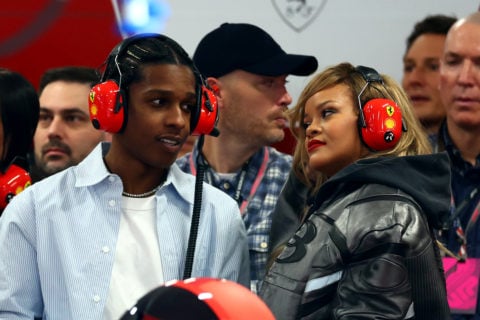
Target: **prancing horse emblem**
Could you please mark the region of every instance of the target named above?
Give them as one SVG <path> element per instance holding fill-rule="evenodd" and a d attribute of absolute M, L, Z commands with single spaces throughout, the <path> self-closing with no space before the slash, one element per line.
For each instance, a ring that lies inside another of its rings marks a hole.
<path fill-rule="evenodd" d="M 306 28 L 309 24 L 313 22 L 318 15 L 323 9 L 327 1 L 328 0 L 271 0 L 276 10 L 284 21 L 297 32 L 300 32 Z"/>

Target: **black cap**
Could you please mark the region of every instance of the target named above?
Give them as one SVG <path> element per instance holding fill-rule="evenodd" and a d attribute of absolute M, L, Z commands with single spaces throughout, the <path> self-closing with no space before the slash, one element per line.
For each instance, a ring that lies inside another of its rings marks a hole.
<path fill-rule="evenodd" d="M 318 64 L 317 59 L 313 56 L 291 54 L 287 54 L 273 38 L 269 34 L 259 27 L 250 24 L 240 23 L 223 23 L 222 25 L 209 33 L 201 40 L 196 49 L 193 58 L 194 61 L 201 74 L 205 77 L 220 77 L 235 70 L 240 69 L 255 74 L 269 76 L 278 76 L 288 74 L 303 76 L 309 75 L 316 71 Z"/>

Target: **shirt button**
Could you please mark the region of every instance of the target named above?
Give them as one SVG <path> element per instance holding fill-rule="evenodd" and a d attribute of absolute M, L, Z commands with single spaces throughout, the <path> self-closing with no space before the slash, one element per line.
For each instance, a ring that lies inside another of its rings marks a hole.
<path fill-rule="evenodd" d="M 230 188 L 230 183 L 229 182 L 225 182 L 223 183 L 223 187 L 225 190 L 229 190 Z"/>
<path fill-rule="evenodd" d="M 109 200 L 109 205 L 112 207 L 114 207 L 116 203 L 116 201 L 114 200 Z"/>
<path fill-rule="evenodd" d="M 94 295 L 93 297 L 93 301 L 96 303 L 100 302 L 101 299 L 99 295 Z"/>
<path fill-rule="evenodd" d="M 102 248 L 102 252 L 105 253 L 109 253 L 110 249 L 108 246 L 103 246 Z"/>
<path fill-rule="evenodd" d="M 267 242 L 261 242 L 260 245 L 261 248 L 264 249 L 268 247 L 268 246 Z"/>

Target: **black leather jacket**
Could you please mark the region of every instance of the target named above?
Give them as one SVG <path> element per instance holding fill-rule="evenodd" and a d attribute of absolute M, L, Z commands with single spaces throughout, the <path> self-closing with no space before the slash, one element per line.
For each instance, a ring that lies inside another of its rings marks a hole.
<path fill-rule="evenodd" d="M 362 160 L 344 169 L 322 186 L 307 220 L 301 226 L 272 266 L 264 280 L 260 295 L 271 309 L 278 320 L 297 319 L 423 319 L 441 320 L 450 318 L 442 266 L 437 247 L 434 243 L 432 227 L 439 228 L 448 217 L 449 211 L 450 190 L 449 186 L 450 176 L 448 158 L 444 153 L 435 155 Z"/>

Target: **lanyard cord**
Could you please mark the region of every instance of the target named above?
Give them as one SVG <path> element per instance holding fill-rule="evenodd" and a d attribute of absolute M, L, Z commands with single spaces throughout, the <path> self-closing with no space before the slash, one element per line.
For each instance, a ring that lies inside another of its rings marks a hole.
<path fill-rule="evenodd" d="M 451 200 L 451 205 L 453 209 L 454 207 L 454 213 L 450 219 L 450 223 L 452 223 L 457 219 L 458 219 L 460 215 L 464 210 L 467 204 L 475 197 L 478 192 L 478 187 L 477 187 L 471 191 L 467 197 L 465 197 L 458 207 L 455 208 L 455 205 L 454 200 L 452 195 Z"/>
<path fill-rule="evenodd" d="M 247 206 L 249 202 L 253 197 L 257 190 L 265 174 L 267 165 L 269 160 L 269 152 L 267 148 L 265 148 L 264 151 L 264 156 L 261 167 L 260 168 L 257 174 L 257 176 L 251 188 L 250 193 L 247 199 L 244 200 L 240 206 L 240 211 L 242 215 L 244 214 Z"/>
<path fill-rule="evenodd" d="M 248 170 L 248 166 L 249 162 L 248 160 L 242 167 L 237 185 L 237 187 L 233 198 L 239 205 L 239 201 L 245 180 L 245 177 Z M 206 169 L 210 167 L 207 161 L 202 157 L 202 159 L 203 160 L 199 160 L 201 156 L 197 155 L 197 167 L 199 162 L 200 161 L 202 161 L 206 172 L 206 177 L 207 183 L 212 184 L 214 180 L 212 176 L 212 173 L 207 171 Z M 193 175 L 197 176 L 197 170 L 194 164 L 193 159 L 193 153 L 191 153 L 189 158 L 190 166 L 191 171 Z"/>
<path fill-rule="evenodd" d="M 257 190 L 263 177 L 264 177 L 269 159 L 269 152 L 267 147 L 264 147 L 264 156 L 260 167 L 254 182 L 250 190 L 249 196 L 244 200 L 240 204 L 239 202 L 245 179 L 248 167 L 249 161 L 245 164 L 242 168 L 234 197 L 234 199 L 239 205 L 240 211 L 242 215 L 245 213 L 245 210 L 249 202 L 253 197 Z M 195 167 L 195 161 L 193 161 L 193 151 L 189 158 L 190 165 L 190 169 L 193 175 L 197 175 L 197 171 Z M 208 171 L 207 176 L 208 183 L 212 184 L 213 180 Z M 206 167 L 209 167 L 208 162 L 204 161 Z"/>
<path fill-rule="evenodd" d="M 239 182 L 238 180 L 236 191 L 234 197 L 234 199 L 237 203 L 238 205 L 240 198 L 242 189 L 245 181 L 245 177 L 247 172 L 248 166 L 248 161 L 242 168 L 240 175 Z M 210 176 L 209 179 L 210 181 Z"/>
<path fill-rule="evenodd" d="M 464 231 L 459 218 L 460 214 L 463 213 L 466 206 L 476 195 L 478 192 L 478 187 L 469 193 L 469 194 L 454 211 L 454 214 L 450 220 L 451 222 L 456 221 L 455 234 L 460 239 L 461 243 L 458 253 L 458 258 L 456 255 L 457 260 L 464 261 L 467 257 L 467 235 L 470 230 L 474 226 L 478 219 L 480 211 L 480 202 L 479 200 L 470 218 Z M 452 209 L 455 208 L 454 200 L 452 195 L 451 202 Z"/>

